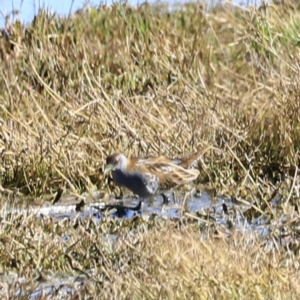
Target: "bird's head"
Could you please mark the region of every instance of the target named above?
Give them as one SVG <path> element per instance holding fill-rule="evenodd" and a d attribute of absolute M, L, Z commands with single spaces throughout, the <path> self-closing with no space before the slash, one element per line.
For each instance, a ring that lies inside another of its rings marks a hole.
<path fill-rule="evenodd" d="M 112 153 L 114 154 L 109 155 L 106 160 L 106 165 L 104 170 L 104 174 L 106 174 L 110 172 L 111 171 L 117 170 L 121 170 L 125 171 L 127 168 L 128 164 L 128 160 L 126 156 L 122 154 L 116 153 Z"/>

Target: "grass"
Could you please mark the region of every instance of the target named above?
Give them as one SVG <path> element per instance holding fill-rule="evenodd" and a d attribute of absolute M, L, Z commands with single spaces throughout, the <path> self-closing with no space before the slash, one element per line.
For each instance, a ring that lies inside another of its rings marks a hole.
<path fill-rule="evenodd" d="M 3 275 L 13 271 L 29 280 L 28 288 L 37 285 L 36 275 L 44 279 L 50 274 L 89 274 L 84 289 L 85 295 L 99 295 L 103 298 L 165 299 L 170 298 L 267 299 L 298 298 L 298 262 L 297 227 L 299 199 L 298 177 L 300 141 L 298 59 L 299 45 L 299 8 L 295 2 L 287 4 L 263 5 L 257 9 L 220 5 L 208 10 L 205 5 L 188 4 L 171 12 L 165 4 L 132 6 L 121 4 L 81 10 L 67 19 L 40 10 L 31 24 L 7 23 L 0 36 L 0 182 L 3 188 L 2 203 L 12 200 L 3 191 L 21 192 L 31 198 L 43 197 L 63 186 L 77 193 L 95 186 L 106 194 L 114 190 L 101 172 L 106 156 L 115 150 L 129 155 L 157 155 L 176 156 L 187 155 L 209 144 L 218 147 L 219 151 L 209 150 L 203 157 L 199 182 L 209 183 L 216 192 L 238 200 L 255 202 L 254 207 L 272 221 L 277 219 L 279 228 L 264 238 L 215 225 L 207 226 L 206 230 L 192 218 L 184 217 L 181 221 L 141 220 L 105 220 L 98 225 L 92 220 L 59 222 L 46 218 L 37 219 L 30 216 L 2 216 L 0 257 Z M 282 209 L 276 212 L 269 205 L 274 196 L 281 197 Z M 13 297 L 18 285 L 3 284 L 5 291 Z M 117 243 L 108 244 L 103 239 L 112 234 L 118 236 Z M 284 231 L 291 240 L 282 245 Z M 288 213 L 292 218 L 286 223 L 280 221 Z M 66 231 L 70 237 L 67 241 L 61 240 Z M 275 247 L 267 248 L 268 239 Z"/>
<path fill-rule="evenodd" d="M 257 183 L 261 180 L 274 183 L 287 173 L 293 175 L 298 164 L 299 134 L 297 81 L 295 77 L 297 70 L 294 60 L 298 47 L 296 32 L 299 25 L 289 9 L 282 12 L 281 6 L 269 5 L 258 10 L 220 7 L 208 12 L 200 5 L 187 5 L 184 10 L 176 10 L 171 13 L 162 5 L 133 7 L 116 4 L 111 7 L 92 8 L 65 19 L 41 11 L 27 27 L 17 22 L 7 25 L 1 37 L 1 67 L 0 83 L 2 91 L 1 100 L 2 145 L 1 170 L 2 185 L 6 187 L 17 187 L 28 193 L 41 194 L 65 181 L 76 189 L 84 188 L 95 174 L 100 174 L 95 182 L 103 182 L 100 171 L 106 156 L 113 150 L 137 155 L 160 154 L 171 156 L 186 155 L 210 143 L 222 149 L 220 153 L 210 152 L 206 154 L 205 176 L 219 188 L 231 189 L 245 184 Z"/>
<path fill-rule="evenodd" d="M 96 223 L 90 220 L 71 222 L 67 221 L 55 222 L 50 218 L 38 219 L 27 216 L 20 216 L 13 219 L 13 224 L 6 223 L 2 227 L 0 253 L 2 272 L 15 272 L 26 277 L 21 286 L 28 293 L 55 274 L 69 274 L 82 281 L 82 289 L 76 292 L 77 296 L 99 295 L 103 299 L 117 298 L 124 299 L 177 299 L 181 298 L 188 299 L 194 298 L 201 299 L 263 299 L 267 298 L 278 299 L 285 297 L 292 299 L 299 294 L 299 269 L 296 252 L 282 247 L 282 240 L 277 235 L 267 241 L 255 234 L 245 234 L 241 231 L 229 231 L 224 228 L 201 230 L 197 222 L 183 217 L 182 222 L 154 220 L 148 221 L 137 218 L 130 220 L 105 219 L 103 223 Z M 113 236 L 118 237 L 113 242 Z M 10 290 L 15 290 L 12 284 Z"/>

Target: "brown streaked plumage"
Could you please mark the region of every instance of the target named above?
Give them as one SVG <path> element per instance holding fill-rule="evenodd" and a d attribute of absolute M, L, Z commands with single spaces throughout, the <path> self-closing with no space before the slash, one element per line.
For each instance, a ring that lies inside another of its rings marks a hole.
<path fill-rule="evenodd" d="M 190 156 L 183 158 L 178 158 L 172 159 L 172 163 L 179 165 L 184 168 L 189 169 L 196 168 L 201 158 L 204 153 L 211 149 L 218 149 L 213 146 L 207 146 L 199 151 L 190 155 Z"/>
<path fill-rule="evenodd" d="M 112 176 L 114 181 L 117 185 L 125 187 L 142 198 L 147 198 L 152 196 L 161 194 L 173 188 L 194 180 L 198 177 L 200 173 L 198 169 L 195 169 L 199 161 L 202 154 L 209 149 L 214 147 L 210 146 L 186 158 L 182 159 L 177 158 L 173 159 L 166 158 L 162 156 L 158 157 L 145 157 L 141 158 L 137 157 L 132 157 L 128 158 L 122 154 L 114 153 L 107 157 L 104 173 L 112 172 Z"/>

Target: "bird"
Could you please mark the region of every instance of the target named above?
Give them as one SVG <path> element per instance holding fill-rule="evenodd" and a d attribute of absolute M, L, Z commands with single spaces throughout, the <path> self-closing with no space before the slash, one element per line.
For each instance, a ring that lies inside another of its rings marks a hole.
<path fill-rule="evenodd" d="M 204 152 L 211 148 L 215 148 L 213 146 L 209 146 L 185 158 L 175 158 L 171 159 L 163 156 L 153 157 L 155 156 L 141 157 L 127 157 L 123 154 L 119 153 L 113 153 L 107 157 L 104 172 L 105 175 L 111 172 L 113 180 L 116 185 L 124 187 L 140 197 L 140 201 L 158 195 L 162 195 L 163 197 L 164 203 L 167 202 L 166 192 L 176 187 L 195 180 L 201 172 L 196 168 L 201 157 Z"/>

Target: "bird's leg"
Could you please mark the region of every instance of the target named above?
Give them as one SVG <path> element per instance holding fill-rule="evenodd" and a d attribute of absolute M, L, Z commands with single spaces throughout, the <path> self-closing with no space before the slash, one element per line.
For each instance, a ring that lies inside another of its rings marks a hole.
<path fill-rule="evenodd" d="M 170 195 L 165 195 L 167 194 L 163 193 L 161 195 L 163 199 L 163 204 L 167 204 L 170 203 L 171 199 L 173 199 L 174 203 L 176 202 L 175 199 L 175 194 L 173 190 L 172 191 Z"/>
<path fill-rule="evenodd" d="M 164 205 L 169 203 L 169 198 L 166 194 L 162 193 L 161 195 L 163 199 L 163 205 Z"/>
<path fill-rule="evenodd" d="M 172 190 L 172 193 L 174 204 L 178 203 L 177 202 L 176 195 L 174 191 L 175 190 Z"/>
<path fill-rule="evenodd" d="M 139 198 L 139 202 L 138 203 L 135 207 L 131 208 L 131 210 L 141 212 L 142 205 L 143 201 L 143 199 Z"/>

